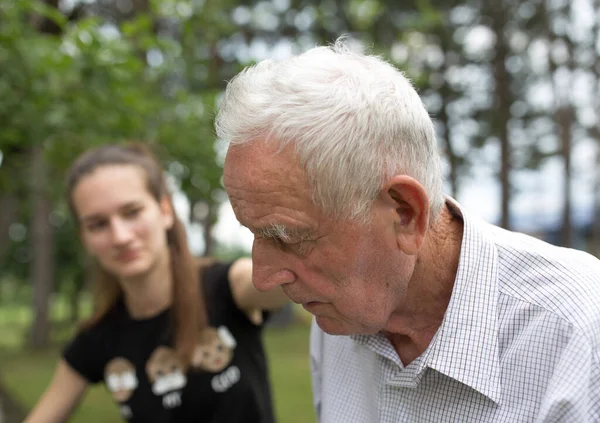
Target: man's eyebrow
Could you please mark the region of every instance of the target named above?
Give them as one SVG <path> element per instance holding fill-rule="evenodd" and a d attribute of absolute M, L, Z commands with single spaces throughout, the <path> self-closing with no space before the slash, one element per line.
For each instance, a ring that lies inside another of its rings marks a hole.
<path fill-rule="evenodd" d="M 282 224 L 273 224 L 267 227 L 254 229 L 255 235 L 261 238 L 277 239 L 284 242 L 299 241 L 309 239 L 311 232 L 311 230 L 307 228 L 290 228 Z"/>

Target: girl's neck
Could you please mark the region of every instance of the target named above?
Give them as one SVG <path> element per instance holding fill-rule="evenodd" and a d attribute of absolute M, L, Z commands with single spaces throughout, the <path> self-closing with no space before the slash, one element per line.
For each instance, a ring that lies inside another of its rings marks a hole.
<path fill-rule="evenodd" d="M 155 263 L 155 267 L 146 274 L 138 278 L 124 279 L 120 281 L 123 290 L 124 298 L 124 302 L 130 316 L 135 319 L 143 319 L 155 316 L 166 309 L 171 306 L 173 299 L 172 286 L 173 282 L 169 257 L 167 252 L 167 256 Z"/>

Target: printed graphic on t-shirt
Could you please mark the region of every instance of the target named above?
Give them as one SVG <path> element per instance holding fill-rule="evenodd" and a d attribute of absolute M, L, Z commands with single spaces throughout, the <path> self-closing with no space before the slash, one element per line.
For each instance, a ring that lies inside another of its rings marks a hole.
<path fill-rule="evenodd" d="M 181 405 L 181 394 L 180 390 L 186 386 L 187 382 L 187 378 L 183 371 L 183 367 L 178 357 L 173 349 L 165 346 L 161 346 L 156 349 L 150 357 L 146 365 L 147 376 L 152 388 L 152 392 L 159 396 L 163 395 L 163 405 L 167 408 L 173 408 Z"/>
<path fill-rule="evenodd" d="M 105 367 L 105 380 L 107 388 L 110 390 L 115 400 L 120 403 L 127 401 L 138 386 L 138 380 L 136 376 L 135 368 L 131 362 L 125 358 L 121 357 L 117 357 L 108 362 L 108 363 Z"/>
<path fill-rule="evenodd" d="M 221 372 L 231 361 L 233 357 L 233 351 L 236 345 L 236 340 L 225 326 L 222 326 L 217 329 L 210 327 L 204 329 L 200 334 L 199 342 L 195 349 L 192 359 L 192 366 L 198 369 L 204 370 L 213 373 Z"/>
<path fill-rule="evenodd" d="M 211 386 L 215 392 L 225 392 L 240 380 L 241 374 L 240 369 L 235 365 L 228 368 L 223 372 L 213 377 L 211 381 Z"/>
<path fill-rule="evenodd" d="M 133 414 L 131 409 L 128 405 L 124 404 L 125 405 L 121 405 L 119 409 L 121 415 L 124 419 L 128 419 L 132 418 Z"/>
<path fill-rule="evenodd" d="M 219 373 L 212 378 L 211 382 L 211 386 L 215 392 L 221 393 L 226 391 L 232 386 L 240 380 L 241 374 L 240 369 L 234 365 L 227 368 L 233 358 L 233 351 L 237 344 L 235 339 L 229 330 L 225 326 L 221 326 L 217 329 L 210 327 L 206 328 L 201 332 L 199 342 L 194 352 L 192 359 L 192 366 L 198 370 L 203 370 L 212 373 Z"/>

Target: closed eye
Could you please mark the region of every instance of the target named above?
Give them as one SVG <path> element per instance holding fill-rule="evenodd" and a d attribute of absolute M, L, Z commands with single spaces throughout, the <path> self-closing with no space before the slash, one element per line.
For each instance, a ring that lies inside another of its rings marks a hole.
<path fill-rule="evenodd" d="M 311 239 L 293 240 L 289 240 L 285 241 L 279 238 L 273 238 L 273 240 L 278 246 L 280 248 L 287 251 L 292 251 L 300 255 L 305 255 L 310 249 L 311 244 L 313 240 Z"/>

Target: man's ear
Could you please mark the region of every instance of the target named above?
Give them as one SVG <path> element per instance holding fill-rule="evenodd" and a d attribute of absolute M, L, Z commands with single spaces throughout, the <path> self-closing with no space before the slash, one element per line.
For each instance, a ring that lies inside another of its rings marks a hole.
<path fill-rule="evenodd" d="M 164 219 L 165 219 L 165 230 L 171 229 L 174 224 L 174 211 L 171 200 L 166 196 L 162 196 L 160 203 L 160 209 Z"/>
<path fill-rule="evenodd" d="M 393 218 L 395 235 L 398 247 L 405 253 L 409 255 L 416 255 L 423 244 L 429 223 L 429 215 L 430 209 L 428 196 L 422 185 L 412 177 L 404 175 L 396 175 L 389 179 L 380 192 L 380 199 L 384 201 L 388 207 L 393 208 Z"/>

